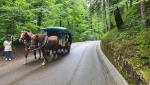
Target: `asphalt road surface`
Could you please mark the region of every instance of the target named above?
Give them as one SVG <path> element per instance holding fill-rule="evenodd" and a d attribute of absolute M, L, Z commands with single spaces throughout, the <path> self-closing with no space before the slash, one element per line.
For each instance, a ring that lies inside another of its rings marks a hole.
<path fill-rule="evenodd" d="M 55 61 L 49 62 L 47 65 L 43 66 L 41 65 L 42 61 L 43 60 L 35 60 L 32 54 L 28 55 L 30 56 L 28 59 L 28 64 L 24 65 L 22 64 L 23 62 L 23 56 L 22 54 L 22 58 L 10 61 L 10 62 L 0 67 L 0 85 L 120 85 L 127 85 L 125 84 L 118 83 L 115 78 L 114 72 L 113 71 L 113 76 L 109 74 L 108 68 L 107 70 L 104 64 L 103 66 L 103 60 L 101 60 L 101 54 L 98 49 L 100 46 L 99 47 L 100 42 L 98 41 L 88 41 L 86 42 L 80 42 L 72 44 L 71 50 L 70 54 L 67 55 Z M 117 71 L 116 74 L 118 75 Z M 119 80 L 121 80 L 120 77 Z"/>

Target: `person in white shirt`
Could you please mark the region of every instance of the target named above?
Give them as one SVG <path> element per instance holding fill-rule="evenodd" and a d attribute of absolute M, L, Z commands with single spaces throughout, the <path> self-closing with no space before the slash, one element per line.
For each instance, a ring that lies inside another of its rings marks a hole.
<path fill-rule="evenodd" d="M 3 44 L 4 48 L 4 52 L 5 60 L 11 60 L 12 58 L 12 42 L 10 38 L 9 37 L 7 38 L 6 39 Z"/>

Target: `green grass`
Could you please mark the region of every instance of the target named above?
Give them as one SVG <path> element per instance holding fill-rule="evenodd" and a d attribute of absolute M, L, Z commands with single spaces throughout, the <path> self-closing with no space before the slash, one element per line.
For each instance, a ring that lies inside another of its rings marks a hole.
<path fill-rule="evenodd" d="M 149 81 L 150 81 L 150 70 L 145 70 L 144 73 L 145 78 Z"/>

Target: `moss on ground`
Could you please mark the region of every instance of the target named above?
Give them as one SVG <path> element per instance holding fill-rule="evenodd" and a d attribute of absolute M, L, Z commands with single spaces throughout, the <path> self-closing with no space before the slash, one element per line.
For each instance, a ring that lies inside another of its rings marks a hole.
<path fill-rule="evenodd" d="M 114 51 L 121 52 L 122 55 L 124 55 L 123 57 L 129 61 L 132 61 L 129 63 L 133 64 L 137 71 L 138 70 L 139 70 L 143 72 L 145 76 L 146 79 L 150 81 L 150 76 L 147 74 L 150 74 L 150 29 L 143 28 L 139 29 L 127 29 L 123 31 L 119 31 L 116 29 L 114 29 L 105 34 L 105 35 L 102 40 L 106 44 L 111 48 L 106 50 L 108 50 L 113 49 Z"/>
<path fill-rule="evenodd" d="M 146 75 L 144 75 L 147 80 L 150 81 L 150 70 L 145 70 L 144 73 Z"/>

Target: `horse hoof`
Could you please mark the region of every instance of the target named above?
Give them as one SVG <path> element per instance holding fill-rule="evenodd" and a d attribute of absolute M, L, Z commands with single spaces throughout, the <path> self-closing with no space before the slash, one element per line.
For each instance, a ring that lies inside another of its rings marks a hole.
<path fill-rule="evenodd" d="M 56 55 L 54 59 L 55 60 L 59 57 Z"/>
<path fill-rule="evenodd" d="M 41 58 L 38 58 L 38 60 L 41 60 Z"/>
<path fill-rule="evenodd" d="M 23 65 L 26 65 L 28 63 L 24 62 Z"/>
<path fill-rule="evenodd" d="M 46 63 L 44 62 L 42 63 L 43 67 Z"/>

